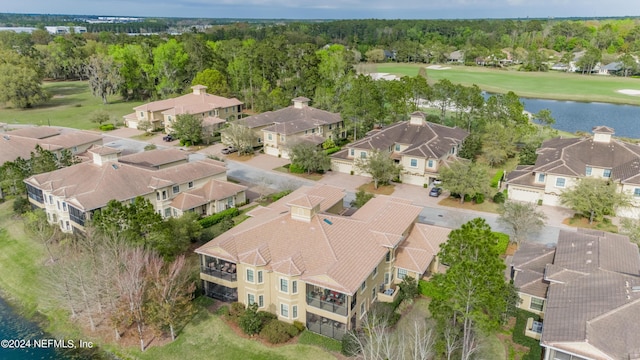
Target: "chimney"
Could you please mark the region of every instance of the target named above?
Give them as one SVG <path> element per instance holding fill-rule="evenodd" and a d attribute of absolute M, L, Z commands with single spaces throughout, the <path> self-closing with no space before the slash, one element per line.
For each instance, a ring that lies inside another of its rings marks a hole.
<path fill-rule="evenodd" d="M 297 97 L 293 99 L 292 99 L 294 108 L 299 109 L 303 108 L 307 106 L 310 100 L 311 99 L 309 99 L 305 97 Z"/>
<path fill-rule="evenodd" d="M 206 92 L 207 86 L 201 85 L 196 85 L 191 87 L 192 90 L 194 95 L 202 95 L 207 94 L 207 90 Z"/>
<path fill-rule="evenodd" d="M 121 151 L 120 150 L 104 146 L 95 146 L 87 151 L 92 155 L 92 162 L 96 165 L 101 166 L 109 162 L 118 162 L 118 158 Z"/>
<path fill-rule="evenodd" d="M 611 139 L 611 136 L 615 133 L 613 129 L 609 127 L 605 126 L 597 126 L 592 129 L 592 131 L 594 135 L 593 140 L 594 142 L 605 143 L 610 143 Z"/>
<path fill-rule="evenodd" d="M 410 124 L 413 125 L 423 125 L 426 117 L 424 113 L 419 111 L 415 111 L 417 112 L 413 112 L 410 116 Z"/>
<path fill-rule="evenodd" d="M 306 222 L 310 222 L 313 217 L 320 212 L 320 205 L 324 198 L 318 196 L 310 195 L 305 194 L 293 200 L 286 205 L 290 205 L 291 217 L 292 219 Z"/>

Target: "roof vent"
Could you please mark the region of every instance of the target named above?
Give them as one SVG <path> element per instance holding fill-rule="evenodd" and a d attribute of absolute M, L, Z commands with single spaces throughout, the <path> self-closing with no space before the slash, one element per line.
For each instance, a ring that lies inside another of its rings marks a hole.
<path fill-rule="evenodd" d="M 329 225 L 330 225 L 334 224 L 329 220 L 325 218 L 322 220 Z"/>
<path fill-rule="evenodd" d="M 110 165 L 114 168 L 113 169 L 117 170 L 118 169 L 118 165 L 116 164 L 115 164 Z"/>
<path fill-rule="evenodd" d="M 591 259 L 587 259 L 586 262 L 586 264 L 589 264 L 593 261 Z"/>

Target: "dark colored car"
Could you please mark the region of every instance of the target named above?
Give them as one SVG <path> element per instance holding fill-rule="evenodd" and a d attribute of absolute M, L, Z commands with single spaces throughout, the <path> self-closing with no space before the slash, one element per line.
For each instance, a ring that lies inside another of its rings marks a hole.
<path fill-rule="evenodd" d="M 229 154 L 239 151 L 233 146 L 230 146 L 223 148 L 221 151 L 222 154 Z"/>
<path fill-rule="evenodd" d="M 435 187 L 431 189 L 429 193 L 429 196 L 434 197 L 439 197 L 442 192 L 442 189 L 438 187 Z"/>
<path fill-rule="evenodd" d="M 170 134 L 167 135 L 162 138 L 164 140 L 162 141 L 170 142 L 174 140 L 174 137 Z"/>

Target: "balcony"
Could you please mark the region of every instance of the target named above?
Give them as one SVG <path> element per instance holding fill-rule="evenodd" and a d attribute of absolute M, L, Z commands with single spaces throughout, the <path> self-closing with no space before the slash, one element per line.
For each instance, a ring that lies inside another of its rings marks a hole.
<path fill-rule="evenodd" d="M 307 323 L 306 325 L 309 331 L 338 340 L 342 340 L 342 339 L 345 334 L 347 329 L 347 324 L 336 321 L 311 313 L 307 313 Z"/>
<path fill-rule="evenodd" d="M 347 316 L 348 311 L 347 302 L 347 294 L 341 293 L 327 289 L 320 288 L 307 284 L 307 304 L 310 306 L 343 316 Z"/>
<path fill-rule="evenodd" d="M 380 302 L 389 303 L 393 303 L 397 297 L 399 293 L 398 288 L 394 286 L 391 287 L 387 289 L 384 289 L 384 285 L 381 285 L 379 291 L 377 295 L 377 300 Z"/>
<path fill-rule="evenodd" d="M 204 259 L 204 265 L 201 266 L 201 273 L 205 274 L 221 279 L 233 282 L 237 282 L 237 271 L 236 264 L 216 258 L 205 256 Z"/>
<path fill-rule="evenodd" d="M 209 281 L 204 281 L 204 288 L 206 296 L 214 298 L 222 301 L 229 302 L 238 302 L 238 293 L 237 289 L 229 288 L 222 285 L 217 284 L 208 282 Z"/>

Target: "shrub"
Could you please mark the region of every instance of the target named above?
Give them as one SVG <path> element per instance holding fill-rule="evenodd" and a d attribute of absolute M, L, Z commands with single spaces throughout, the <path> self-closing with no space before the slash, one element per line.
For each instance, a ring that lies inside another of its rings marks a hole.
<path fill-rule="evenodd" d="M 493 232 L 493 234 L 497 236 L 498 240 L 496 247 L 497 252 L 500 254 L 505 254 L 508 246 L 510 237 L 507 234 L 499 232 Z"/>
<path fill-rule="evenodd" d="M 260 336 L 267 340 L 270 344 L 278 344 L 283 343 L 287 341 L 292 337 L 288 331 L 290 327 L 297 331 L 293 326 L 278 320 L 272 320 L 265 325 L 260 332 Z"/>
<path fill-rule="evenodd" d="M 355 199 L 350 202 L 350 206 L 359 208 L 361 207 L 374 197 L 374 194 L 365 192 L 364 190 L 360 190 L 355 194 Z"/>
<path fill-rule="evenodd" d="M 329 148 L 328 148 L 324 150 L 327 155 L 330 155 L 337 152 L 341 150 L 341 147 L 337 146 Z"/>
<path fill-rule="evenodd" d="M 493 202 L 497 204 L 502 204 L 506 201 L 505 196 L 503 192 L 497 192 L 493 197 Z"/>
<path fill-rule="evenodd" d="M 285 190 L 271 195 L 270 198 L 272 202 L 274 202 L 291 193 L 293 191 L 291 190 Z"/>
<path fill-rule="evenodd" d="M 246 310 L 245 305 L 241 303 L 237 302 L 233 302 L 235 303 L 232 303 L 230 308 L 228 312 L 229 319 L 235 322 L 237 322 L 240 317 Z"/>
<path fill-rule="evenodd" d="M 153 150 L 157 148 L 158 147 L 154 144 L 149 144 L 144 147 L 145 152 L 146 151 Z"/>
<path fill-rule="evenodd" d="M 215 314 L 220 316 L 224 316 L 229 317 L 230 313 L 229 307 L 228 305 L 224 305 L 222 306 L 216 310 Z"/>
<path fill-rule="evenodd" d="M 400 291 L 404 294 L 404 298 L 408 299 L 412 299 L 416 298 L 419 294 L 418 283 L 415 278 L 410 276 L 406 276 L 399 285 Z"/>
<path fill-rule="evenodd" d="M 425 296 L 432 298 L 443 298 L 443 294 L 440 289 L 436 286 L 434 282 L 430 281 L 421 280 L 420 279 L 419 284 L 420 293 Z"/>
<path fill-rule="evenodd" d="M 291 164 L 288 168 L 290 173 L 294 173 L 298 174 L 305 173 L 306 171 L 305 169 L 300 166 L 296 164 Z"/>
<path fill-rule="evenodd" d="M 476 193 L 474 196 L 474 200 L 476 204 L 482 204 L 484 202 L 485 196 L 483 193 Z"/>
<path fill-rule="evenodd" d="M 305 324 L 299 321 L 294 321 L 293 323 L 293 327 L 294 326 L 297 328 L 298 332 L 303 332 L 306 328 Z"/>
<path fill-rule="evenodd" d="M 112 124 L 103 124 L 99 127 L 101 131 L 110 131 L 115 129 L 115 126 Z"/>
<path fill-rule="evenodd" d="M 351 330 L 344 335 L 342 339 L 342 346 L 341 353 L 346 356 L 351 357 L 356 355 L 359 353 L 360 349 L 357 339 L 358 334 Z"/>
<path fill-rule="evenodd" d="M 257 304 L 254 303 L 247 308 L 238 319 L 238 324 L 245 334 L 252 335 L 259 333 L 263 327 L 262 316 L 257 311 Z"/>
<path fill-rule="evenodd" d="M 20 196 L 19 196 L 15 198 L 13 205 L 13 209 L 14 213 L 19 214 L 23 214 L 30 210 L 30 204 L 27 198 Z"/>
<path fill-rule="evenodd" d="M 426 184 L 423 184 L 423 188 L 428 188 L 428 184 L 424 183 Z"/>
<path fill-rule="evenodd" d="M 267 311 L 258 311 L 258 313 L 257 313 L 263 325 L 273 320 L 275 320 L 277 319 L 277 315 L 274 314 Z"/>
<path fill-rule="evenodd" d="M 467 193 L 464 197 L 464 201 L 467 202 L 471 201 L 472 200 L 472 196 L 468 194 Z"/>
<path fill-rule="evenodd" d="M 503 172 L 498 170 L 491 180 L 490 185 L 493 188 L 498 188 L 499 183 L 503 176 Z"/>
<path fill-rule="evenodd" d="M 203 228 L 207 228 L 212 226 L 222 221 L 227 218 L 231 218 L 239 215 L 240 211 L 236 208 L 229 208 L 231 209 L 224 210 L 215 214 L 211 215 L 199 220 L 198 221 Z"/>
<path fill-rule="evenodd" d="M 393 303 L 389 303 L 375 302 L 371 307 L 370 314 L 375 314 L 378 319 L 386 324 L 386 326 L 390 327 L 394 326 L 398 322 L 400 318 L 400 314 L 396 310 L 399 304 Z M 395 299 L 397 299 L 402 297 L 400 293 Z"/>

